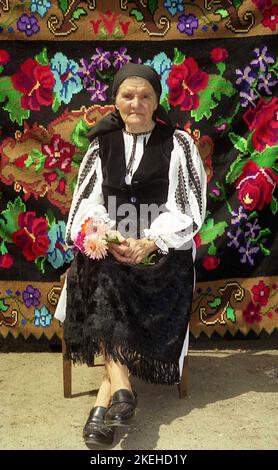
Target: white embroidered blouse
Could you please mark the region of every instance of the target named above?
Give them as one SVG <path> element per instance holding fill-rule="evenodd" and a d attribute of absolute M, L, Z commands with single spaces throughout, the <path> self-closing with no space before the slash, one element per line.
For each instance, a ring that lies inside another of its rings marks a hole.
<path fill-rule="evenodd" d="M 176 130 L 173 137 L 174 142 L 169 167 L 169 185 L 166 206 L 167 212 L 163 212 L 154 220 L 149 228 L 144 230 L 144 236 L 162 240 L 158 245 L 162 252 L 167 253 L 168 248 L 190 248 L 192 244 L 192 239 L 199 230 L 204 220 L 206 205 L 206 174 L 197 148 L 191 136 L 184 131 Z M 72 244 L 85 219 L 92 216 L 110 219 L 104 204 L 104 199 L 102 193 L 102 174 L 98 140 L 96 137 L 92 142 L 83 160 L 79 171 L 78 180 L 74 193 L 66 230 L 66 240 L 68 244 Z M 146 145 L 152 132 L 135 136 L 124 131 L 126 167 L 131 169 L 126 176 L 126 184 L 130 184 L 132 177 L 139 165 Z"/>

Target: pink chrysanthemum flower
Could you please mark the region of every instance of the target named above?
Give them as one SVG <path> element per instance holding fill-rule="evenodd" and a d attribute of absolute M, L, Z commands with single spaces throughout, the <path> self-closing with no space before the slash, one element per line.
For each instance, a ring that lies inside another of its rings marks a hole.
<path fill-rule="evenodd" d="M 84 246 L 85 234 L 81 231 L 79 231 L 77 236 L 74 242 L 75 246 L 82 252 L 84 252 Z"/>
<path fill-rule="evenodd" d="M 84 243 L 84 251 L 87 256 L 93 259 L 99 260 L 104 258 L 107 254 L 108 249 L 107 244 L 106 238 L 86 236 Z"/>
<path fill-rule="evenodd" d="M 81 226 L 81 229 L 82 233 L 86 235 L 87 234 L 88 226 L 90 226 L 94 224 L 94 219 L 91 217 L 90 217 L 86 219 Z"/>

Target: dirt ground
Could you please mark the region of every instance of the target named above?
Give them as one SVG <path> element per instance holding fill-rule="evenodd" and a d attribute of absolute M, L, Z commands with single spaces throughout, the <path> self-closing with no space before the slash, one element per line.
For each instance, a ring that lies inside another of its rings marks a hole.
<path fill-rule="evenodd" d="M 135 425 L 131 428 L 117 429 L 114 449 L 136 450 L 217 449 L 278 449 L 278 358 L 277 339 L 247 340 L 242 340 L 218 343 L 192 344 L 190 350 L 189 397 L 185 400 L 179 400 L 176 386 L 156 386 L 144 383 L 137 379 L 133 379 L 133 385 L 138 393 L 138 411 Z M 75 366 L 73 370 L 73 398 L 63 399 L 62 376 L 62 359 L 60 353 L 50 352 L 2 352 L 0 354 L 0 386 L 1 400 L 0 449 L 44 449 L 49 450 L 86 449 L 82 439 L 82 429 L 95 399 L 95 395 L 102 373 L 102 367 L 90 368 L 86 366 Z"/>

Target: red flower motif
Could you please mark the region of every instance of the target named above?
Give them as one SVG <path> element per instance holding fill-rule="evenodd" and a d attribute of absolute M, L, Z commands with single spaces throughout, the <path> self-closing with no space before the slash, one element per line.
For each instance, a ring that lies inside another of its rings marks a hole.
<path fill-rule="evenodd" d="M 262 319 L 262 317 L 260 313 L 261 306 L 259 304 L 255 305 L 253 302 L 249 302 L 248 306 L 247 307 L 243 312 L 243 316 L 246 322 L 252 324 L 256 322 L 260 322 Z"/>
<path fill-rule="evenodd" d="M 34 261 L 37 257 L 46 255 L 47 250 L 50 243 L 47 234 L 48 223 L 46 219 L 42 218 L 36 218 L 36 214 L 33 212 L 27 212 L 25 213 L 21 212 L 18 217 L 18 221 L 20 229 L 13 234 L 13 241 L 15 245 L 19 247 L 22 251 L 25 258 L 29 261 Z"/>
<path fill-rule="evenodd" d="M 8 63 L 10 61 L 10 57 L 9 53 L 5 50 L 4 49 L 0 49 L 0 64 L 4 65 Z"/>
<path fill-rule="evenodd" d="M 6 254 L 0 256 L 0 268 L 2 268 L 9 269 L 13 264 L 14 260 L 12 256 L 10 254 L 6 253 Z"/>
<path fill-rule="evenodd" d="M 196 244 L 196 249 L 200 248 L 198 247 L 201 246 L 202 243 L 201 238 L 199 233 L 197 233 L 194 238 L 195 246 Z"/>
<path fill-rule="evenodd" d="M 208 74 L 205 72 L 199 69 L 198 65 L 194 59 L 191 56 L 179 65 L 173 65 L 167 81 L 170 90 L 169 97 L 169 103 L 173 106 L 179 105 L 182 110 L 198 109 L 200 99 L 197 93 L 201 90 L 205 88 L 208 82 Z"/>
<path fill-rule="evenodd" d="M 220 259 L 215 256 L 208 255 L 204 257 L 202 261 L 203 267 L 207 270 L 211 270 L 215 269 L 219 266 L 220 262 Z"/>
<path fill-rule="evenodd" d="M 58 185 L 56 189 L 56 191 L 62 195 L 66 194 L 65 193 L 66 185 L 66 180 L 63 178 L 62 177 L 59 181 Z"/>
<path fill-rule="evenodd" d="M 271 201 L 272 195 L 278 181 L 278 178 L 271 168 L 260 168 L 255 162 L 249 161 L 244 164 L 241 177 L 236 182 L 236 188 L 239 189 L 238 197 L 240 201 L 246 209 L 251 210 L 255 209 L 261 210 L 266 202 L 268 205 Z"/>
<path fill-rule="evenodd" d="M 224 61 L 227 57 L 228 59 L 228 53 L 226 49 L 224 48 L 215 48 L 211 51 L 210 56 L 213 63 L 217 63 L 221 61 Z"/>
<path fill-rule="evenodd" d="M 91 20 L 90 22 L 93 28 L 94 33 L 97 34 L 99 30 L 99 25 L 100 27 L 101 20 Z"/>
<path fill-rule="evenodd" d="M 276 28 L 276 24 L 278 23 L 278 6 L 276 5 L 272 5 L 272 7 L 264 11 L 263 16 L 262 24 L 266 27 L 270 28 L 274 32 Z"/>
<path fill-rule="evenodd" d="M 47 156 L 44 167 L 48 169 L 58 168 L 64 172 L 71 172 L 71 159 L 75 152 L 75 148 L 72 144 L 67 142 L 63 140 L 59 134 L 54 134 L 51 139 L 50 144 L 42 144 L 42 152 Z"/>
<path fill-rule="evenodd" d="M 28 157 L 28 154 L 25 154 L 15 160 L 14 163 L 17 167 L 24 168 L 25 168 L 25 161 Z"/>
<path fill-rule="evenodd" d="M 254 285 L 251 290 L 253 294 L 253 298 L 254 302 L 256 302 L 262 305 L 266 305 L 267 304 L 270 292 L 270 288 L 269 287 L 265 285 L 264 281 L 259 281 L 259 283 L 258 285 Z"/>
<path fill-rule="evenodd" d="M 278 110 L 278 97 L 274 97 L 267 103 L 263 98 L 258 102 L 256 108 L 254 109 L 250 107 L 244 114 L 243 117 L 249 128 L 249 130 L 255 130 L 252 136 L 252 141 L 254 148 L 260 152 L 265 149 L 266 145 L 273 146 L 277 143 L 278 139 L 277 137 L 278 133 L 278 122 L 277 118 Z"/>
<path fill-rule="evenodd" d="M 24 94 L 21 98 L 21 104 L 24 109 L 39 110 L 41 105 L 47 106 L 51 106 L 53 102 L 53 89 L 55 82 L 53 74 L 49 66 L 45 66 L 40 64 L 32 58 L 29 58 L 21 65 L 19 70 L 14 74 L 12 76 L 12 81 L 15 88 Z"/>

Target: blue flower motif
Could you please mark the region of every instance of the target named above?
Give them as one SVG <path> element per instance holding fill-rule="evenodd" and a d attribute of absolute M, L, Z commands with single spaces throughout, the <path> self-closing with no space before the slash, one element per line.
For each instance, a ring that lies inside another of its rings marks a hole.
<path fill-rule="evenodd" d="M 198 18 L 194 15 L 192 14 L 188 14 L 190 15 L 183 15 L 179 16 L 178 20 L 177 29 L 182 33 L 184 33 L 188 35 L 188 36 L 192 36 L 194 34 L 194 30 L 198 28 L 199 24 Z"/>
<path fill-rule="evenodd" d="M 57 52 L 53 58 L 50 63 L 50 66 L 55 78 L 55 82 L 54 91 L 63 103 L 68 104 L 71 100 L 73 95 L 82 90 L 82 85 L 81 78 L 78 76 L 79 64 L 72 60 L 67 58 L 62 52 Z"/>
<path fill-rule="evenodd" d="M 184 1 L 182 0 L 165 0 L 164 2 L 164 6 L 171 15 L 174 16 L 178 13 L 179 13 L 183 12 L 184 8 Z"/>
<path fill-rule="evenodd" d="M 162 52 L 154 56 L 152 60 L 145 61 L 145 65 L 147 65 L 151 67 L 156 70 L 156 71 L 160 77 L 161 81 L 162 91 L 161 98 L 161 102 L 165 99 L 167 94 L 168 94 L 169 88 L 168 90 L 167 80 L 172 66 L 172 62 L 171 61 L 164 52 Z"/>
<path fill-rule="evenodd" d="M 48 237 L 50 241 L 50 244 L 48 248 L 47 255 L 47 259 L 52 266 L 56 269 L 62 266 L 66 263 L 68 263 L 72 261 L 74 257 L 73 251 L 65 245 L 65 239 L 66 225 L 64 221 L 58 221 L 58 223 L 53 223 L 48 233 Z"/>
<path fill-rule="evenodd" d="M 44 17 L 48 10 L 51 6 L 51 1 L 49 0 L 31 0 L 30 9 L 31 12 L 34 13 L 38 13 L 42 19 Z"/>
<path fill-rule="evenodd" d="M 250 66 L 246 66 L 243 70 L 239 69 L 236 69 L 236 73 L 237 77 L 236 84 L 245 89 L 249 89 L 251 84 L 254 82 L 258 75 L 256 71 L 252 70 Z"/>
<path fill-rule="evenodd" d="M 34 313 L 35 319 L 34 324 L 36 327 L 40 327 L 41 326 L 44 328 L 50 326 L 52 322 L 52 316 L 45 305 L 42 305 L 41 309 L 35 308 Z"/>
<path fill-rule="evenodd" d="M 238 250 L 241 254 L 242 255 L 240 261 L 242 263 L 247 263 L 251 265 L 252 266 L 254 266 L 254 261 L 253 256 L 254 258 L 260 248 L 257 246 L 252 245 L 250 241 L 248 241 L 246 245 L 246 247 L 242 247 Z"/>
<path fill-rule="evenodd" d="M 235 217 L 231 219 L 231 222 L 232 224 L 237 226 L 240 225 L 243 220 L 247 221 L 247 215 L 243 206 L 239 206 L 238 210 L 232 211 L 232 216 Z"/>
<path fill-rule="evenodd" d="M 255 55 L 255 59 L 249 64 L 259 68 L 262 72 L 266 72 L 268 69 L 269 64 L 273 64 L 275 61 L 273 57 L 268 53 L 268 49 L 267 46 L 262 46 L 259 48 L 255 48 L 253 52 L 253 55 Z"/>

